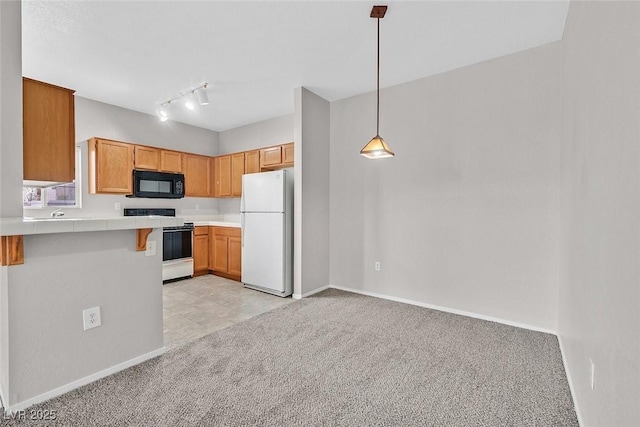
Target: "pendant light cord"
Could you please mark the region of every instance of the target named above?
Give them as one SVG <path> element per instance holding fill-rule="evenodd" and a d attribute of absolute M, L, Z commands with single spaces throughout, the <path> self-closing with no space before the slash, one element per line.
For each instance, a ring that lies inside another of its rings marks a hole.
<path fill-rule="evenodd" d="M 379 132 L 380 110 L 380 19 L 378 16 L 377 21 L 377 79 L 377 108 L 376 135 L 379 136 Z"/>

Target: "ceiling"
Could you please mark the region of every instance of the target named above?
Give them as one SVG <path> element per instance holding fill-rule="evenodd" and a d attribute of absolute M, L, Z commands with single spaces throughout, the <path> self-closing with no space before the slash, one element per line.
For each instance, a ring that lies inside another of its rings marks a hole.
<path fill-rule="evenodd" d="M 203 82 L 208 82 L 210 104 L 189 112 L 180 105 L 172 105 L 170 119 L 204 128 L 220 131 L 293 112 L 293 88 L 303 86 L 330 101 L 376 90 L 376 20 L 369 17 L 372 1 L 259 1 L 37 1 L 23 0 L 23 75 L 73 89 L 79 96 L 154 115 L 158 104 Z M 386 1 L 389 8 L 381 24 L 381 87 L 387 87 L 561 40 L 568 9 L 568 0 L 564 1 Z"/>

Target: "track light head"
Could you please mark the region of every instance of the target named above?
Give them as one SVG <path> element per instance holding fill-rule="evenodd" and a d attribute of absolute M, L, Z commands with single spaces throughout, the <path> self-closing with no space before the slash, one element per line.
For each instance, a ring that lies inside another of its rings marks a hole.
<path fill-rule="evenodd" d="M 207 105 L 209 104 L 209 100 L 208 95 L 206 90 L 207 86 L 206 83 L 204 86 L 196 90 L 195 93 L 197 96 L 198 101 L 200 105 Z"/>

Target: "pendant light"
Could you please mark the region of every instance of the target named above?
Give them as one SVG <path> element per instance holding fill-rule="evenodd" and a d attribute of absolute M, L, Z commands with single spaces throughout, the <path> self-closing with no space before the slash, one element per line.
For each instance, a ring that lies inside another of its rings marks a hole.
<path fill-rule="evenodd" d="M 393 157 L 394 153 L 379 134 L 380 110 L 380 19 L 384 17 L 388 6 L 373 6 L 370 17 L 377 19 L 377 93 L 377 107 L 376 130 L 376 135 L 360 152 L 361 155 L 370 159 L 377 159 L 389 157 Z"/>

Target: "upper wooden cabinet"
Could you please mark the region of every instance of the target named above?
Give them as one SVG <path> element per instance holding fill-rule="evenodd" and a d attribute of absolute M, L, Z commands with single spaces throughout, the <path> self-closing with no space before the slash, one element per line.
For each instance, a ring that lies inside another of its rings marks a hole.
<path fill-rule="evenodd" d="M 214 184 L 214 197 L 231 197 L 231 170 L 232 164 L 230 155 L 215 157 L 214 177 L 215 175 Z"/>
<path fill-rule="evenodd" d="M 136 145 L 134 149 L 134 165 L 135 169 L 158 170 L 160 162 L 160 150 L 156 148 L 149 147 Z"/>
<path fill-rule="evenodd" d="M 245 161 L 244 172 L 245 174 L 256 173 L 260 172 L 260 150 L 251 150 L 253 151 L 248 151 L 244 153 Z"/>
<path fill-rule="evenodd" d="M 282 151 L 281 146 L 272 147 L 266 148 L 260 150 L 260 165 L 261 169 L 264 168 L 276 167 L 282 164 Z"/>
<path fill-rule="evenodd" d="M 74 91 L 23 77 L 23 180 L 62 182 L 72 182 L 75 178 L 75 136 L 74 113 Z"/>
<path fill-rule="evenodd" d="M 209 197 L 211 194 L 210 188 L 211 180 L 211 172 L 210 157 L 191 154 L 183 154 L 183 172 L 185 176 L 185 196 L 202 197 Z"/>
<path fill-rule="evenodd" d="M 164 172 L 181 173 L 183 170 L 182 159 L 183 153 L 179 152 L 167 150 L 160 150 L 160 166 L 159 170 Z"/>
<path fill-rule="evenodd" d="M 231 155 L 231 197 L 240 197 L 242 194 L 242 176 L 245 170 L 245 153 L 237 153 Z"/>
<path fill-rule="evenodd" d="M 282 146 L 283 156 L 283 164 L 286 168 L 287 167 L 293 166 L 294 162 L 294 145 L 293 143 L 289 143 Z"/>
<path fill-rule="evenodd" d="M 242 178 L 245 168 L 245 153 L 242 152 L 233 154 L 216 157 L 214 161 L 214 197 L 240 197 L 242 192 Z"/>
<path fill-rule="evenodd" d="M 134 165 L 134 145 L 110 140 L 95 138 L 88 140 L 89 163 L 88 161 L 89 183 L 89 192 L 93 194 L 97 193 L 118 194 L 132 194 L 133 190 L 132 184 L 132 173 Z"/>
<path fill-rule="evenodd" d="M 260 149 L 260 170 L 274 170 L 294 166 L 294 144 L 292 143 Z"/>

